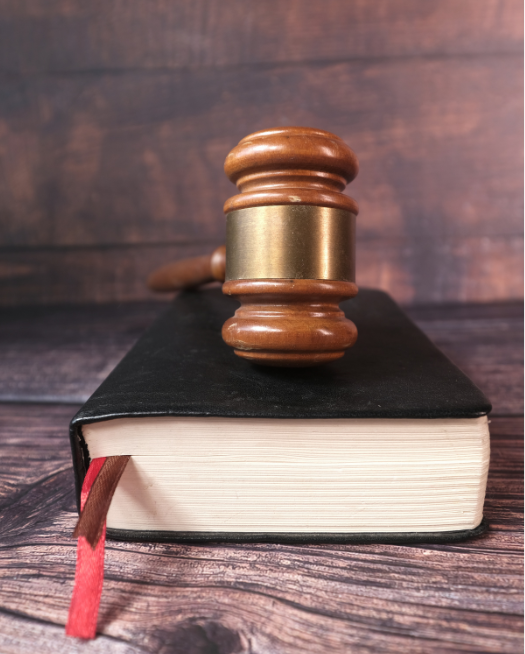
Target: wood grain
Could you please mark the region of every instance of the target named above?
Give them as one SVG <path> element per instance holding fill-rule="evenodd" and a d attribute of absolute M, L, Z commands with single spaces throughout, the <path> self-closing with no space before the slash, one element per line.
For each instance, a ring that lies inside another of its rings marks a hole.
<path fill-rule="evenodd" d="M 384 289 L 402 304 L 436 302 L 436 303 L 465 301 L 486 302 L 521 298 L 523 288 L 521 277 L 523 258 L 523 237 L 441 237 L 423 236 L 417 241 L 411 238 L 391 239 L 367 239 L 360 236 L 359 224 L 357 234 L 357 262 L 356 279 L 358 286 Z M 145 281 L 149 274 L 161 264 L 172 262 L 187 256 L 201 255 L 214 249 L 220 242 L 198 244 L 117 246 L 100 248 L 87 247 L 35 249 L 29 248 L 0 252 L 0 303 L 4 306 L 98 302 L 103 303 L 159 299 L 148 290 Z"/>
<path fill-rule="evenodd" d="M 0 324 L 0 358 L 4 364 L 0 368 L 0 400 L 6 401 L 76 403 L 83 403 L 100 384 L 134 344 L 139 337 L 163 311 L 165 305 L 159 302 L 117 305 L 95 305 L 75 307 L 35 307 L 3 309 Z"/>
<path fill-rule="evenodd" d="M 103 303 L 138 300 L 163 300 L 147 288 L 146 281 L 150 273 L 161 264 L 169 263 L 187 256 L 201 255 L 214 249 L 217 245 L 205 243 L 165 245 L 161 244 L 123 247 L 88 247 L 11 250 L 0 254 L 0 290 L 1 304 L 5 306 L 24 304 L 28 306 L 85 302 L 86 301 Z"/>
<path fill-rule="evenodd" d="M 493 403 L 493 415 L 523 415 L 523 305 L 519 303 L 514 305 L 465 305 L 413 307 L 407 309 L 409 315 L 440 349 L 476 383 Z"/>
<path fill-rule="evenodd" d="M 522 535 L 521 520 L 522 468 L 520 456 L 522 421 L 514 417 L 491 421 L 493 453 L 485 512 L 492 529 L 482 537 L 458 545 L 376 546 L 181 545 L 108 542 L 106 574 L 99 625 L 104 636 L 89 644 L 89 651 L 102 651 L 185 652 L 348 652 L 495 652 L 518 652 L 522 646 Z M 66 640 L 57 627 L 65 622 L 74 569 L 75 547 L 69 536 L 75 522 L 72 473 L 67 453 L 67 425 L 73 406 L 2 405 L 0 455 L 23 461 L 24 453 L 31 453 L 33 462 L 20 466 L 17 474 L 0 467 L 0 496 L 7 507 L 1 514 L 0 587 L 0 646 L 4 652 L 23 652 L 34 642 L 43 653 L 55 651 L 58 644 L 66 651 L 77 651 L 78 643 Z M 56 467 L 26 480 L 25 473 L 38 467 L 38 456 L 46 466 L 53 460 Z M 12 496 L 13 481 L 18 483 L 18 492 Z"/>
<path fill-rule="evenodd" d="M 359 228 L 363 239 L 406 239 L 415 246 L 420 240 L 448 236 L 493 238 L 520 235 L 521 221 L 521 151 L 516 142 L 522 132 L 521 99 L 517 91 L 522 65 L 519 55 L 452 60 L 446 58 L 348 62 L 337 64 L 271 66 L 254 70 L 248 67 L 165 72 L 87 73 L 81 76 L 4 77 L 0 103 L 2 186 L 1 242 L 10 247 L 109 246 L 128 244 L 179 244 L 224 238 L 223 203 L 235 190 L 222 171 L 225 157 L 241 138 L 252 131 L 282 124 L 311 125 L 337 133 L 357 153 L 362 169 L 350 188 L 360 207 Z"/>
<path fill-rule="evenodd" d="M 232 189 L 221 168 L 227 152 L 247 132 L 277 123 L 291 122 L 328 127 L 342 136 L 359 154 L 362 171 L 351 189 L 362 210 L 358 222 L 360 283 L 384 287 L 402 301 L 492 300 L 521 297 L 521 157 L 515 141 L 522 128 L 520 102 L 515 99 L 515 77 L 521 67 L 521 58 L 504 57 L 469 60 L 403 60 L 311 66 L 281 66 L 270 69 L 208 70 L 166 73 L 87 74 L 81 78 L 64 76 L 5 80 L 6 93 L 0 101 L 4 148 L 0 154 L 5 172 L 0 209 L 6 218 L 0 228 L 3 244 L 3 303 L 54 302 L 145 298 L 142 281 L 148 273 L 140 263 L 156 247 L 187 249 L 182 255 L 192 256 L 199 241 L 217 245 L 224 241 L 223 202 Z M 66 259 L 84 261 L 89 254 L 91 273 L 70 271 Z M 108 279 L 107 247 L 111 249 L 118 285 Z"/>
<path fill-rule="evenodd" d="M 136 0 L 87 4 L 74 0 L 23 2 L 0 0 L 0 180 L 0 305 L 144 298 L 142 261 L 154 256 L 150 248 L 188 249 L 179 256 L 202 254 L 225 240 L 221 206 L 232 190 L 221 169 L 227 152 L 248 132 L 277 125 L 303 124 L 331 130 L 341 135 L 360 157 L 362 170 L 352 192 L 362 208 L 357 232 L 361 243 L 360 284 L 380 286 L 403 302 L 486 301 L 522 298 L 522 138 L 522 4 L 515 0 L 414 1 L 288 2 L 241 3 L 237 0 L 153 1 L 144 6 Z M 119 269 L 113 277 L 105 257 L 109 248 Z M 71 272 L 70 262 L 78 256 L 88 271 Z M 136 256 L 129 251 L 130 246 L 146 248 Z M 169 260 L 155 260 L 151 269 Z"/>
<path fill-rule="evenodd" d="M 364 0 L 342 3 L 335 0 L 325 0 L 322 4 L 295 0 L 283 3 L 276 0 L 248 4 L 237 0 L 195 0 L 189 5 L 182 0 L 167 3 L 155 0 L 145 5 L 138 0 L 83 3 L 79 0 L 32 1 L 4 0 L 0 3 L 0 58 L 4 70 L 12 72 L 80 71 L 192 67 L 296 61 L 318 61 L 367 57 L 386 57 L 443 54 L 456 55 L 511 52 L 520 53 L 522 46 L 523 5 L 517 0 L 432 0 L 422 3 L 411 0 L 377 0 L 371 3 Z"/>
<path fill-rule="evenodd" d="M 46 622 L 5 612 L 0 612 L 0 640 L 5 654 L 24 654 L 29 651 L 33 651 L 37 647 L 40 654 L 56 654 L 56 652 L 72 654 L 82 653 L 95 654 L 143 654 L 144 650 L 129 643 L 114 640 L 104 636 L 98 636 L 96 640 L 91 642 L 79 641 L 73 641 L 65 636 L 64 627 Z"/>

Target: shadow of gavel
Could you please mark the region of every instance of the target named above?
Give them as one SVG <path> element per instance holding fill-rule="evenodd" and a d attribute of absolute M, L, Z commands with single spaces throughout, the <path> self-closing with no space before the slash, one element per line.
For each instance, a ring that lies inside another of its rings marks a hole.
<path fill-rule="evenodd" d="M 238 356 L 258 364 L 290 367 L 309 366 L 336 360 L 357 340 L 357 329 L 338 306 L 341 301 L 355 296 L 358 290 L 355 281 L 355 221 L 358 211 L 357 202 L 341 192 L 358 173 L 358 161 L 352 150 L 338 137 L 328 132 L 309 128 L 285 127 L 257 132 L 246 137 L 230 152 L 225 161 L 225 172 L 241 191 L 224 204 L 227 223 L 226 246 L 219 247 L 212 254 L 171 263 L 153 272 L 148 279 L 149 288 L 156 291 L 174 291 L 198 286 L 215 280 L 224 281 L 223 293 L 237 298 L 242 305 L 223 326 L 222 337 Z"/>

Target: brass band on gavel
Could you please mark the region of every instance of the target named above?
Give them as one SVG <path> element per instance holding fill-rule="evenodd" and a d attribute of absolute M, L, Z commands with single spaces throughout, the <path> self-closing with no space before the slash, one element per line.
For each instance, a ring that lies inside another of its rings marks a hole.
<path fill-rule="evenodd" d="M 355 214 L 341 209 L 308 205 L 273 205 L 247 208 L 231 212 L 227 215 L 226 280 L 267 279 L 301 279 L 355 281 Z"/>

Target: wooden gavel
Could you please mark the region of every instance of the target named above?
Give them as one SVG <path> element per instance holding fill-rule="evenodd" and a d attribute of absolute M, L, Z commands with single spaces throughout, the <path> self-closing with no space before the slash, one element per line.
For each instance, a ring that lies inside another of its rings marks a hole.
<path fill-rule="evenodd" d="M 258 364 L 292 367 L 315 365 L 339 359 L 356 341 L 357 329 L 338 307 L 341 301 L 355 296 L 358 290 L 355 281 L 355 219 L 358 212 L 357 202 L 341 192 L 358 173 L 358 161 L 352 150 L 338 137 L 326 131 L 299 127 L 285 127 L 260 131 L 246 137 L 227 155 L 224 170 L 241 192 L 225 202 L 224 206 L 227 222 L 227 242 L 211 255 L 175 262 L 153 272 L 148 279 L 148 286 L 155 291 L 171 291 L 192 287 L 215 280 L 224 281 L 222 293 L 239 298 L 241 306 L 223 326 L 222 335 L 225 342 L 234 348 L 237 355 Z"/>

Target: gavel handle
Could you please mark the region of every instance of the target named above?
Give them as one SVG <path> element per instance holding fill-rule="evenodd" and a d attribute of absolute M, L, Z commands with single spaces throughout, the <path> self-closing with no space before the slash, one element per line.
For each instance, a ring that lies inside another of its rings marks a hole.
<path fill-rule="evenodd" d="M 185 259 L 168 264 L 152 272 L 147 279 L 147 286 L 152 290 L 162 292 L 170 292 L 198 286 L 213 281 L 224 281 L 225 277 L 226 255 L 226 246 L 220 246 L 211 255 L 207 255 Z"/>

